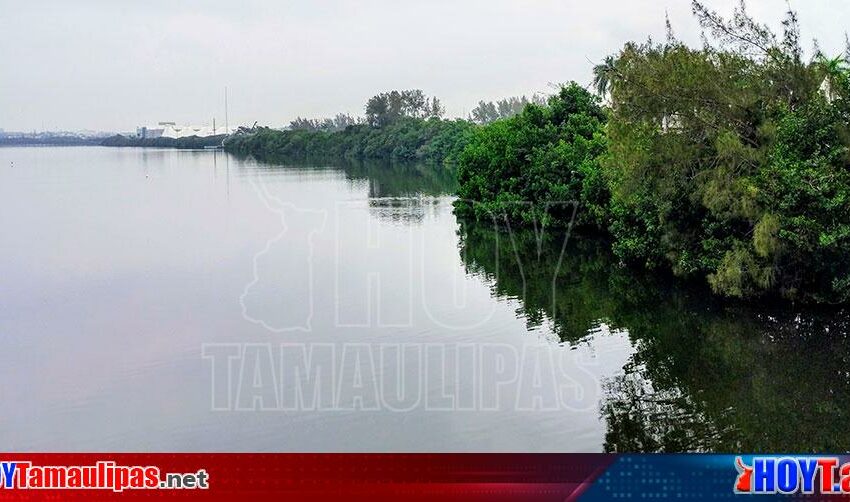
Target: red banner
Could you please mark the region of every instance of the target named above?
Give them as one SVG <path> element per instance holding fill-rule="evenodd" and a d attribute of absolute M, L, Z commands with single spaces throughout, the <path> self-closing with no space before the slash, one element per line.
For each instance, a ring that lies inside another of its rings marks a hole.
<path fill-rule="evenodd" d="M 570 455 L 556 454 L 107 454 L 21 454 L 0 454 L 0 476 L 7 472 L 14 488 L 0 488 L 0 497 L 11 500 L 54 499 L 148 498 L 153 497 L 199 498 L 209 500 L 435 500 L 561 501 L 575 498 L 614 460 L 614 456 L 589 454 Z M 98 483 L 99 489 L 76 488 L 81 484 Z"/>

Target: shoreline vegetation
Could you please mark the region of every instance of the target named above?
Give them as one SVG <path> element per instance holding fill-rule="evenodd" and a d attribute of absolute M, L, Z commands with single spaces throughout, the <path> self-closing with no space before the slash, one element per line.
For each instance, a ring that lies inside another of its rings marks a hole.
<path fill-rule="evenodd" d="M 845 54 L 830 58 L 816 46 L 809 57 L 804 54 L 796 12 L 787 11 L 778 35 L 750 16 L 743 1 L 728 20 L 694 0 L 691 9 L 705 33 L 703 47 L 692 48 L 677 39 L 668 20 L 665 41 L 630 42 L 594 68 L 593 90 L 569 82 L 551 97 L 514 98 L 496 103 L 480 102 L 468 119 L 444 120 L 440 101 L 417 90 L 384 92 L 367 101 L 364 118 L 296 119 L 286 131 L 263 128 L 245 129 L 225 140 L 226 151 L 262 160 L 311 156 L 427 161 L 456 171 L 459 186 L 456 212 L 460 218 L 491 220 L 496 215 L 510 225 L 562 228 L 575 224 L 577 230 L 606 236 L 620 265 L 662 271 L 709 286 L 716 295 L 738 299 L 775 298 L 811 303 L 842 304 L 850 301 L 850 59 L 850 39 Z M 572 208 L 579 205 L 574 222 Z"/>
<path fill-rule="evenodd" d="M 260 127 L 248 134 L 238 134 L 226 139 L 225 151 L 244 156 L 250 155 L 260 160 L 289 157 L 293 158 L 314 157 L 368 160 L 417 161 L 446 165 L 454 164 L 465 146 L 474 125 L 464 120 L 445 120 L 433 118 L 400 117 L 390 123 L 380 127 L 362 123 L 348 126 L 341 130 L 328 130 L 292 129 L 283 131 Z"/>
<path fill-rule="evenodd" d="M 202 149 L 208 147 L 215 147 L 220 146 L 227 135 L 219 135 L 203 137 L 193 136 L 182 138 L 139 138 L 120 135 L 116 135 L 104 139 L 99 143 L 101 146 L 118 147 L 153 147 L 166 148 L 189 149 Z"/>
<path fill-rule="evenodd" d="M 443 120 L 444 107 L 438 98 L 426 96 L 420 89 L 382 92 L 369 99 L 365 106 L 365 116 L 356 118 L 341 113 L 332 119 L 310 119 L 296 118 L 285 131 L 262 127 L 242 131 L 229 137 L 225 143 L 225 150 L 240 155 L 249 155 L 261 160 L 284 157 L 331 157 L 364 160 L 420 161 L 445 165 L 454 164 L 465 146 L 475 124 L 463 119 Z"/>

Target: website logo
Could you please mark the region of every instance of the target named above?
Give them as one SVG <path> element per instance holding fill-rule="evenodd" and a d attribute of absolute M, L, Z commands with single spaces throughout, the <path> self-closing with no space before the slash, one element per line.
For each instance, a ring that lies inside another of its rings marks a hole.
<path fill-rule="evenodd" d="M 738 473 L 734 486 L 734 492 L 744 494 L 793 494 L 797 493 L 808 494 L 850 494 L 850 462 L 840 464 L 837 457 L 753 457 L 750 464 L 745 463 L 739 455 L 735 460 L 735 466 Z"/>

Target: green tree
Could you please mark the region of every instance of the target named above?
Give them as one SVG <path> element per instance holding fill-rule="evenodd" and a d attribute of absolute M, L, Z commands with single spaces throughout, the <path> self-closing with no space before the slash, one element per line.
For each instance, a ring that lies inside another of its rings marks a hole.
<path fill-rule="evenodd" d="M 440 117 L 444 111 L 440 102 L 436 97 L 430 98 L 420 89 L 398 91 L 394 90 L 378 94 L 369 99 L 366 104 L 365 110 L 367 123 L 375 127 L 382 127 L 402 118 L 417 118 Z"/>
<path fill-rule="evenodd" d="M 492 102 L 486 102 L 482 100 L 478 104 L 471 112 L 471 120 L 479 124 L 487 124 L 496 120 L 500 117 L 496 105 Z"/>

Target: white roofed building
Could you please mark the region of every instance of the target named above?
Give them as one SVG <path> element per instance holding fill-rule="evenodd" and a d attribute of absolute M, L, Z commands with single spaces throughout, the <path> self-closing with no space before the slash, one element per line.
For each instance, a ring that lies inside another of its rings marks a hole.
<path fill-rule="evenodd" d="M 194 125 L 178 125 L 174 122 L 160 122 L 154 126 L 143 126 L 137 127 L 136 133 L 137 137 L 145 139 L 164 138 L 184 138 L 194 136 L 201 137 L 205 137 L 226 134 L 228 133 L 224 126 L 218 126 L 204 125 L 200 126 Z M 230 128 L 230 134 L 235 128 Z"/>

